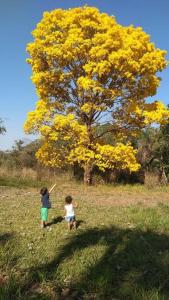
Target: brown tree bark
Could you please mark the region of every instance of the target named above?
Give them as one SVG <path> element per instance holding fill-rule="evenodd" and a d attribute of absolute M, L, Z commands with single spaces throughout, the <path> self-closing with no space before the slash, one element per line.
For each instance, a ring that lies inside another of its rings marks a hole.
<path fill-rule="evenodd" d="M 84 166 L 84 184 L 89 185 L 93 184 L 92 183 L 92 175 L 93 165 L 90 163 L 89 163 Z M 88 136 L 88 143 L 87 148 L 89 148 L 90 149 L 92 141 L 93 141 L 92 126 L 91 128 L 92 121 L 92 117 L 90 121 L 89 118 L 86 123 L 87 130 Z"/>
<path fill-rule="evenodd" d="M 93 184 L 92 183 L 92 171 L 93 167 L 90 165 L 86 165 L 84 168 L 84 184 L 89 185 Z"/>

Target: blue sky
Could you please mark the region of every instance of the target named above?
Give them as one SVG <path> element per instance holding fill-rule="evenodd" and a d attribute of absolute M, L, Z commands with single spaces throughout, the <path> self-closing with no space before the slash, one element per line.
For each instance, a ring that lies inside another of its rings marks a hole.
<path fill-rule="evenodd" d="M 0 95 L 0 118 L 4 119 L 4 124 L 7 130 L 5 135 L 0 135 L 0 150 L 10 149 L 15 140 L 26 138 L 32 140 L 33 136 L 26 136 L 23 131 L 23 124 L 26 118 L 27 112 L 33 110 L 37 99 L 34 87 L 30 79 L 31 71 L 30 67 L 25 61 L 27 54 L 25 50 L 26 44 L 32 40 L 31 32 L 35 27 L 37 23 L 41 20 L 43 12 L 58 8 L 65 8 L 87 5 L 98 7 L 100 11 L 105 12 L 116 17 L 118 24 L 140 26 L 151 36 L 151 40 L 155 43 L 156 47 L 169 51 L 169 40 L 168 36 L 169 20 L 168 16 L 169 6 L 169 0 L 106 0 L 65 0 L 59 1 L 55 0 L 1 0 L 0 3 L 0 81 L 1 88 Z M 161 73 L 162 82 L 155 99 L 161 99 L 165 104 L 169 104 L 169 67 Z"/>

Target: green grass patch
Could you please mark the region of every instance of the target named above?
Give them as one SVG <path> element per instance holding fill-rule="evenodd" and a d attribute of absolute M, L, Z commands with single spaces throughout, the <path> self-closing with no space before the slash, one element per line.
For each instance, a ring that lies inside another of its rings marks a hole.
<path fill-rule="evenodd" d="M 15 187 L 19 188 L 28 187 L 40 187 L 46 184 L 46 182 L 43 182 L 32 179 L 25 179 L 24 177 L 24 179 L 20 177 L 6 177 L 6 176 L 4 177 L 0 176 L 0 186 Z"/>
<path fill-rule="evenodd" d="M 0 234 L 0 300 L 14 299 L 93 299 L 102 300 L 106 299 L 139 300 L 169 300 L 169 204 L 158 202 L 152 205 L 145 205 L 144 199 L 149 200 L 150 194 L 144 190 L 140 192 L 139 202 L 134 202 L 136 196 L 135 189 L 130 189 L 130 198 L 127 190 L 115 187 L 86 187 L 73 183 L 61 182 L 51 196 L 53 207 L 49 212 L 50 227 L 40 230 L 39 221 L 39 211 L 40 207 L 39 194 L 39 188 L 33 189 L 29 192 L 23 188 L 1 187 L 0 214 L 1 221 Z M 60 220 L 63 215 L 64 198 L 68 193 L 72 194 L 79 204 L 77 211 L 78 229 L 68 232 L 66 222 Z M 120 198 L 121 192 L 124 199 L 126 198 L 126 205 L 114 205 L 110 200 L 111 194 L 113 201 Z M 154 197 L 159 195 L 159 191 L 154 192 Z M 162 197 L 166 192 L 160 191 Z"/>

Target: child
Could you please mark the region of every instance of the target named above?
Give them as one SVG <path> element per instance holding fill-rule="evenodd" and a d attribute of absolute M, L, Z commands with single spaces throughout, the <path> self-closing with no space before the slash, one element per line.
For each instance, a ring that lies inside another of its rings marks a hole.
<path fill-rule="evenodd" d="M 64 209 L 65 207 L 65 219 L 68 223 L 68 229 L 70 230 L 72 226 L 73 226 L 75 229 L 77 224 L 76 222 L 74 208 L 78 207 L 77 206 L 77 203 L 72 203 L 73 200 L 71 196 L 69 194 L 65 199 L 65 204 L 66 202 Z"/>
<path fill-rule="evenodd" d="M 41 228 L 44 228 L 48 223 L 48 209 L 51 208 L 51 204 L 50 201 L 49 196 L 51 192 L 54 188 L 56 185 L 55 183 L 49 191 L 48 190 L 46 187 L 44 187 L 40 190 L 41 198 L 41 205 L 42 203 L 41 212 Z"/>

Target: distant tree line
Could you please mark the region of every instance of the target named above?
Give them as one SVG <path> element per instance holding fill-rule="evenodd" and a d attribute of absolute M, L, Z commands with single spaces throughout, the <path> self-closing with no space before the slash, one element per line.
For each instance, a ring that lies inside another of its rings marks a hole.
<path fill-rule="evenodd" d="M 169 124 L 159 127 L 150 127 L 142 131 L 139 137 L 130 139 L 130 143 L 138 150 L 137 155 L 137 160 L 141 165 L 141 169 L 137 172 L 129 172 L 125 170 L 112 169 L 107 169 L 104 173 L 100 171 L 97 167 L 92 170 L 95 176 L 101 178 L 105 182 L 115 182 L 132 183 L 139 182 L 144 183 L 144 175 L 146 171 L 158 174 L 160 182 L 167 183 L 169 176 Z M 10 168 L 22 169 L 23 168 L 31 168 L 35 170 L 44 169 L 45 167 L 39 164 L 36 158 L 36 153 L 41 145 L 41 141 L 38 139 L 29 143 L 26 143 L 22 140 L 17 140 L 10 151 L 0 151 L 0 167 L 6 166 L 10 171 Z M 63 171 L 72 171 L 74 175 L 77 179 L 83 179 L 83 170 L 77 163 L 71 168 L 70 166 L 64 167 Z M 103 143 L 114 145 L 116 142 L 109 131 L 103 138 Z M 108 123 L 97 128 L 98 134 L 102 135 L 101 134 L 109 124 Z M 5 128 L 1 120 L 1 133 L 5 133 Z M 55 152 L 59 146 L 60 147 L 59 140 L 55 144 Z"/>
<path fill-rule="evenodd" d="M 35 154 L 39 147 L 40 143 L 38 140 L 36 140 L 27 144 L 22 140 L 20 139 L 15 141 L 13 147 L 12 145 L 12 149 L 7 151 L 0 151 L 0 166 L 5 165 L 9 168 L 24 168 L 24 167 L 28 168 L 32 168 L 36 169 L 38 164 Z"/>

